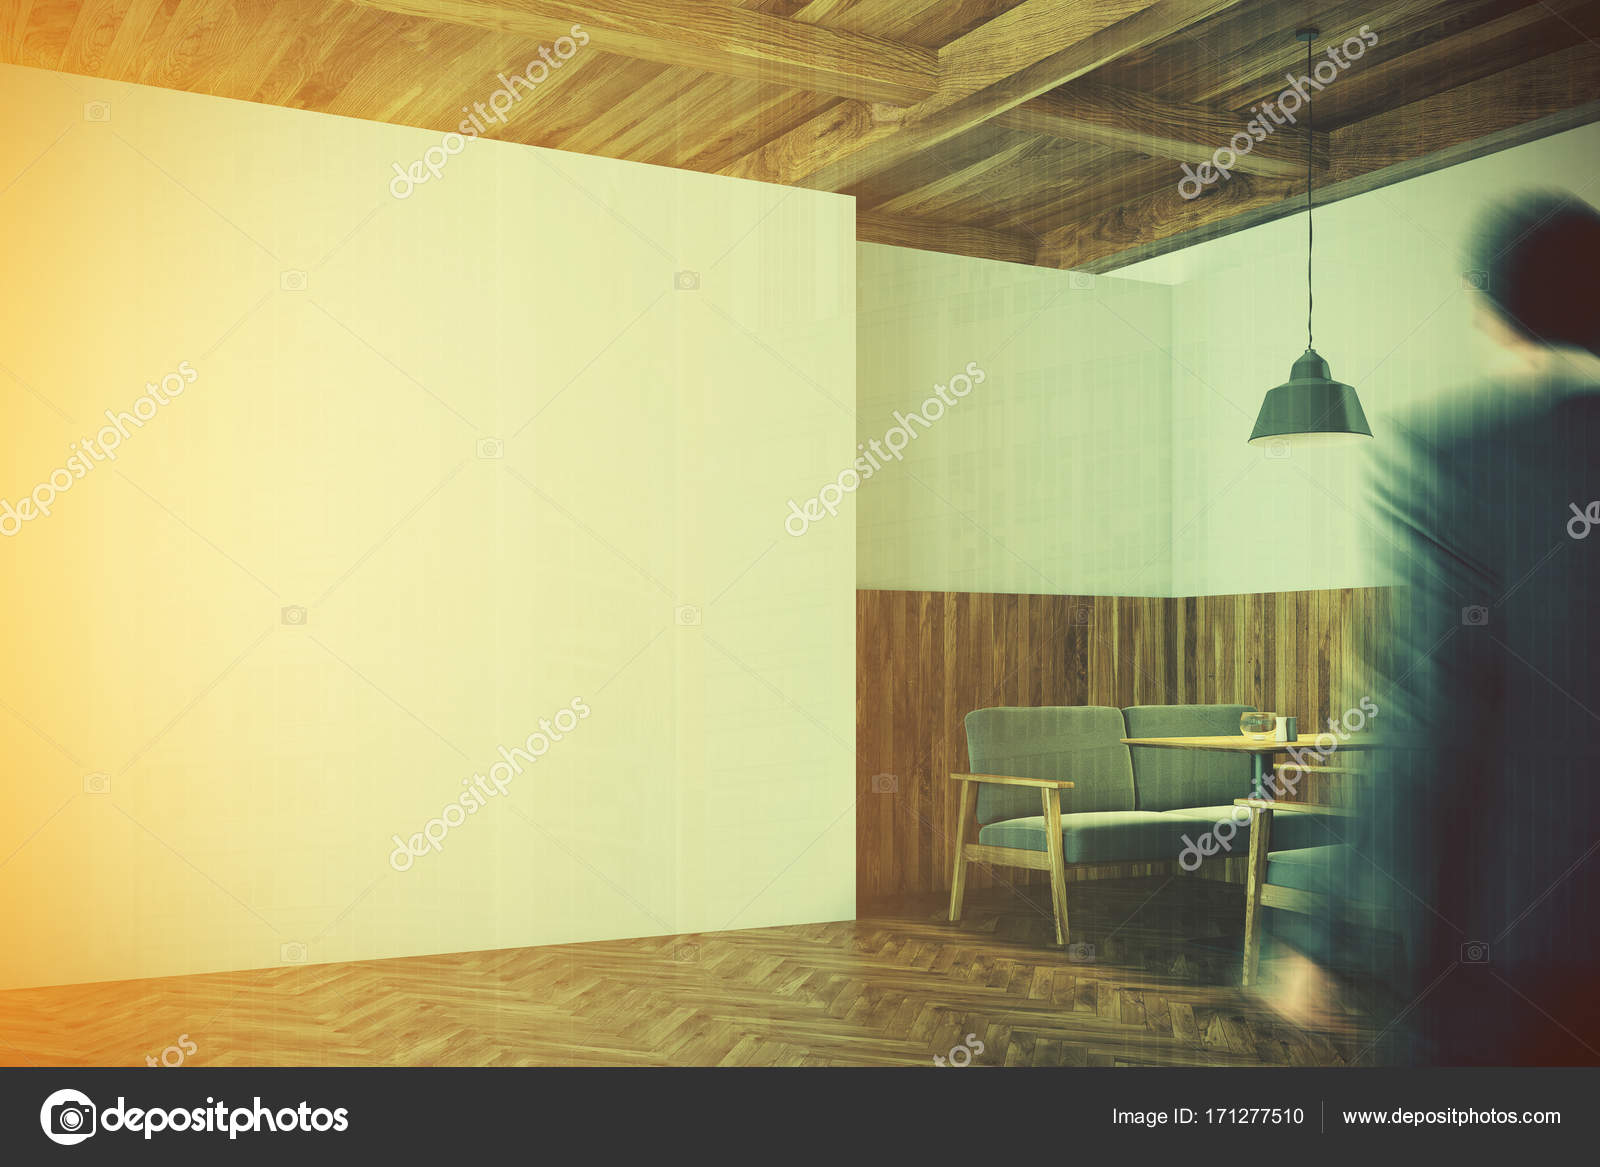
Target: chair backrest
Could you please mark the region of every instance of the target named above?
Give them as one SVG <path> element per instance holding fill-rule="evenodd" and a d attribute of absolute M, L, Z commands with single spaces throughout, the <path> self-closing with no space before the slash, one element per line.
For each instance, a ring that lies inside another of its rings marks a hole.
<path fill-rule="evenodd" d="M 1233 799 L 1251 794 L 1252 767 L 1248 755 L 1238 753 L 1131 746 L 1138 809 L 1155 811 L 1231 804 Z M 1130 737 L 1173 737 L 1239 735 L 1241 714 L 1256 708 L 1249 705 L 1157 705 L 1128 707 L 1122 710 Z"/>
<path fill-rule="evenodd" d="M 1062 792 L 1062 812 L 1132 810 L 1135 805 L 1133 774 L 1128 748 L 1120 740 L 1125 734 L 1122 713 L 1114 707 L 1081 706 L 1077 707 L 1000 707 L 976 710 L 965 717 L 971 772 L 1070 780 L 1075 788 Z M 979 784 L 976 814 L 981 825 L 1042 814 L 1041 795 L 1037 789 Z"/>

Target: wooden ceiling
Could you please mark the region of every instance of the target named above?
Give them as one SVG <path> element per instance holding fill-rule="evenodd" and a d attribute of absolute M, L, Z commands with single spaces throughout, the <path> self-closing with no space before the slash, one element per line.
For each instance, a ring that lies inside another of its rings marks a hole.
<path fill-rule="evenodd" d="M 859 239 L 1046 266 L 1100 271 L 1294 211 L 1304 193 L 1305 137 L 1286 125 L 1241 160 L 1238 172 L 1190 202 L 1179 195 L 1180 163 L 1207 160 L 1305 65 L 1294 28 L 1315 23 L 1325 48 L 1369 25 L 1378 42 L 1317 96 L 1319 198 L 1340 198 L 1600 117 L 1600 0 L 1158 0 L 404 0 L 0 0 L 0 61 L 437 130 L 455 130 L 465 105 L 482 100 L 578 23 L 590 39 L 488 134 L 516 142 L 849 193 L 857 198 Z"/>

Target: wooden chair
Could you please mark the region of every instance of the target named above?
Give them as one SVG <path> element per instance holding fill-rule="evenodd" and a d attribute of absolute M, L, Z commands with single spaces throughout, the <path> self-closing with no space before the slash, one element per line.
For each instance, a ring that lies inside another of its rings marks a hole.
<path fill-rule="evenodd" d="M 1249 808 L 1251 815 L 1246 880 L 1246 905 L 1242 984 L 1249 987 L 1259 980 L 1263 908 L 1275 908 L 1300 914 L 1340 918 L 1370 926 L 1382 927 L 1389 914 L 1378 905 L 1345 896 L 1268 882 L 1274 815 L 1316 813 L 1347 820 L 1353 816 L 1349 809 L 1279 802 L 1271 799 L 1236 798 L 1235 805 Z M 1313 851 L 1331 850 L 1333 845 L 1327 848 L 1304 848 L 1276 853 L 1280 859 Z"/>
<path fill-rule="evenodd" d="M 975 786 L 981 783 L 1039 789 L 1045 824 L 1059 823 L 1061 816 L 1061 791 L 1074 788 L 1072 781 L 983 774 L 953 773 L 951 779 L 961 784 L 961 791 L 949 917 L 952 923 L 960 920 L 968 863 L 977 862 L 1049 871 L 1056 943 L 1065 947 L 1069 934 L 1066 880 L 1060 830 L 1046 832 L 1047 851 L 1039 851 L 988 845 L 965 841 L 969 825 L 973 820 Z"/>

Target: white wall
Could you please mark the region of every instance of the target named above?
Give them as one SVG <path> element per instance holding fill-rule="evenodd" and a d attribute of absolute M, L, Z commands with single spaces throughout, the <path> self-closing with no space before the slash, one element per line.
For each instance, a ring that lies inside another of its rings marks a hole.
<path fill-rule="evenodd" d="M 1245 443 L 1266 390 L 1282 382 L 1305 346 L 1305 217 L 1297 215 L 1120 270 L 1118 276 L 1173 283 L 1172 448 L 1173 594 L 1218 594 L 1379 585 L 1391 580 L 1363 551 L 1369 547 L 1364 480 L 1369 455 L 1394 431 L 1385 422 L 1397 410 L 1470 384 L 1504 359 L 1472 324 L 1472 296 L 1461 279 L 1470 265 L 1465 240 L 1474 215 L 1492 198 L 1533 187 L 1557 187 L 1600 202 L 1600 126 L 1591 125 L 1316 209 L 1315 343 L 1337 378 L 1356 386 L 1374 432 L 1373 449 L 1290 449 L 1290 457 L 1274 459 Z M 1287 554 L 1275 540 L 1240 538 L 1246 530 L 1299 532 L 1305 537 Z"/>
<path fill-rule="evenodd" d="M 987 377 L 929 427 L 912 442 L 856 492 L 860 588 L 1024 593 L 1164 595 L 1170 590 L 1170 291 L 1165 286 L 866 244 L 858 246 L 858 443 L 877 439 L 973 361 Z"/>
<path fill-rule="evenodd" d="M 854 912 L 853 521 L 847 514 L 797 540 L 784 535 L 785 500 L 811 491 L 853 456 L 853 204 L 841 197 L 490 142 L 474 142 L 402 202 L 388 192 L 392 174 L 440 141 L 422 131 L 4 66 L 0 87 L 0 245 L 10 273 L 0 327 L 0 496 L 14 503 L 181 361 L 196 378 L 37 516 L 0 541 L 0 655 L 9 663 L 0 686 L 0 987 L 391 956 L 843 918 Z M 403 873 L 391 867 L 392 834 L 410 835 L 577 696 L 592 713 Z M 699 290 L 674 290 L 678 270 L 698 272 Z M 104 99 L 111 116 L 86 121 L 84 103 Z"/>

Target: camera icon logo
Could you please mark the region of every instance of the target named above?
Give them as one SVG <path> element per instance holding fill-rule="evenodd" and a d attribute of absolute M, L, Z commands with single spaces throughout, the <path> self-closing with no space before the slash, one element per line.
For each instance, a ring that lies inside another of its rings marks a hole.
<path fill-rule="evenodd" d="M 879 773 L 870 777 L 870 791 L 875 794 L 893 794 L 898 792 L 898 776 L 891 773 Z"/>
<path fill-rule="evenodd" d="M 693 271 L 683 270 L 675 273 L 674 278 L 674 289 L 680 291 L 692 291 L 700 289 L 701 284 L 700 273 Z"/>
<path fill-rule="evenodd" d="M 69 1088 L 52 1092 L 41 1106 L 40 1119 L 42 1131 L 51 1141 L 61 1145 L 77 1145 L 97 1132 L 97 1110 L 94 1103 L 83 1093 Z"/>
<path fill-rule="evenodd" d="M 1271 460 L 1284 460 L 1290 458 L 1292 454 L 1292 446 L 1290 440 L 1285 438 L 1274 438 L 1264 443 L 1264 458 Z"/>
<path fill-rule="evenodd" d="M 1091 622 L 1093 611 L 1093 606 L 1089 604 L 1078 604 L 1073 607 L 1071 620 L 1074 625 L 1085 626 Z"/>
<path fill-rule="evenodd" d="M 95 772 L 85 776 L 83 782 L 83 789 L 86 794 L 109 794 L 111 787 L 111 779 L 109 775 L 103 772 Z"/>
<path fill-rule="evenodd" d="M 1072 290 L 1092 290 L 1096 283 L 1096 277 L 1093 273 L 1073 271 L 1069 273 L 1069 285 Z"/>
<path fill-rule="evenodd" d="M 308 283 L 308 278 L 306 272 L 299 270 L 285 270 L 280 277 L 280 286 L 284 291 L 299 292 L 306 290 Z"/>
<path fill-rule="evenodd" d="M 479 460 L 494 460 L 503 458 L 504 448 L 504 442 L 498 438 L 490 437 L 477 440 L 476 455 Z"/>
<path fill-rule="evenodd" d="M 292 941 L 282 943 L 280 947 L 280 958 L 283 963 L 301 964 L 306 962 L 308 954 L 307 947 L 303 942 Z"/>
<path fill-rule="evenodd" d="M 298 605 L 292 605 L 281 608 L 281 620 L 284 625 L 301 626 L 308 624 L 308 612 L 305 607 Z"/>
<path fill-rule="evenodd" d="M 1096 947 L 1092 944 L 1080 942 L 1069 944 L 1067 950 L 1068 959 L 1073 962 L 1082 963 L 1096 963 Z"/>
<path fill-rule="evenodd" d="M 1486 607 L 1479 605 L 1473 605 L 1462 608 L 1461 613 L 1461 623 L 1466 626 L 1487 626 L 1489 622 L 1489 612 Z"/>
<path fill-rule="evenodd" d="M 1487 271 L 1475 269 L 1463 272 L 1461 276 L 1461 288 L 1472 291 L 1486 291 L 1489 286 L 1489 276 Z"/>
<path fill-rule="evenodd" d="M 675 961 L 682 963 L 694 963 L 699 961 L 700 951 L 698 944 L 689 943 L 679 945 L 675 948 L 673 956 Z"/>
<path fill-rule="evenodd" d="M 1488 942 L 1476 941 L 1470 941 L 1463 944 L 1460 951 L 1460 959 L 1462 964 L 1485 964 L 1490 962 L 1490 948 Z"/>
<path fill-rule="evenodd" d="M 102 123 L 111 121 L 111 107 L 109 103 L 101 101 L 86 102 L 83 108 L 83 117 L 85 121 Z"/>
<path fill-rule="evenodd" d="M 699 626 L 701 622 L 701 610 L 695 605 L 681 605 L 676 610 L 676 623 L 681 626 Z"/>

